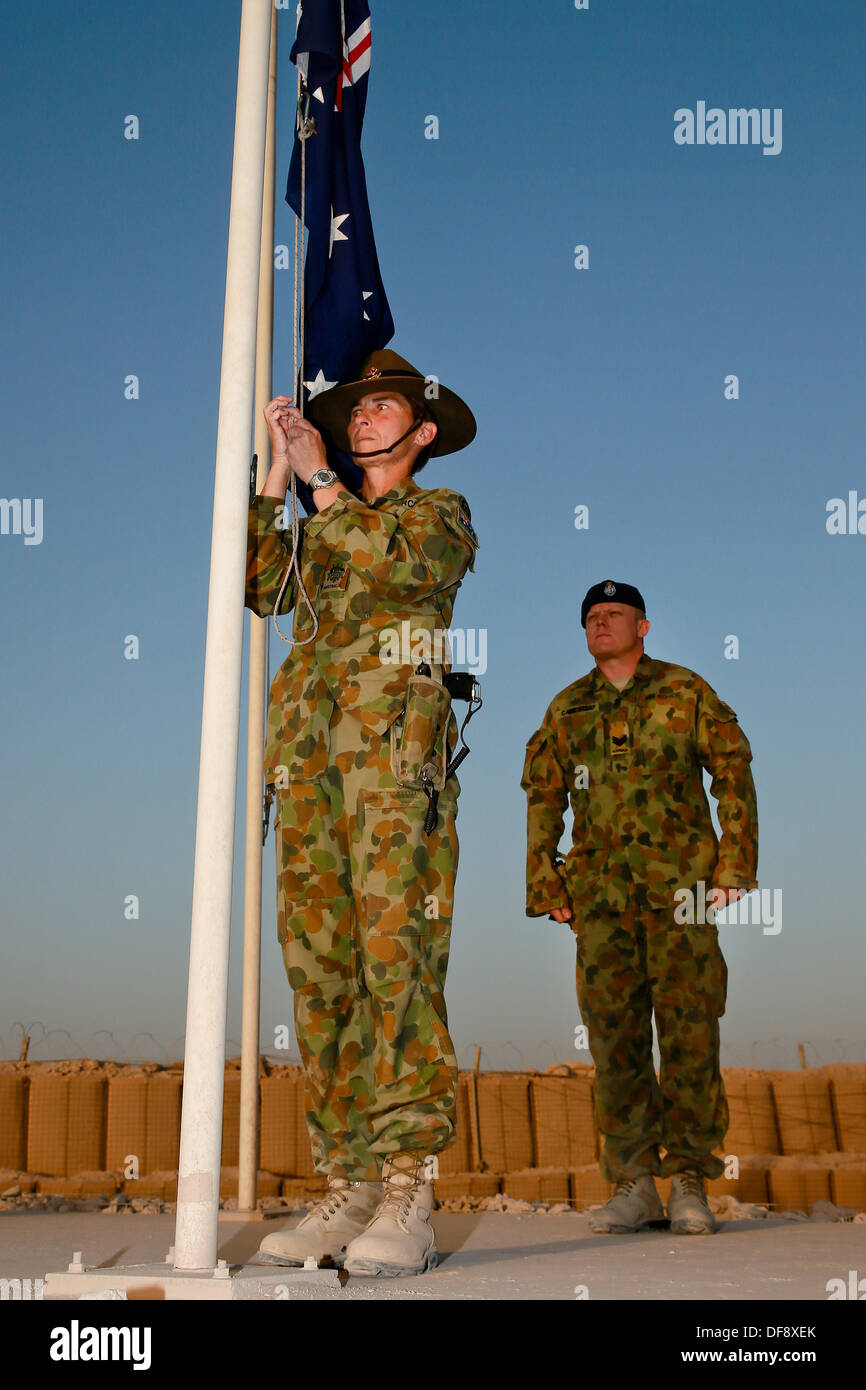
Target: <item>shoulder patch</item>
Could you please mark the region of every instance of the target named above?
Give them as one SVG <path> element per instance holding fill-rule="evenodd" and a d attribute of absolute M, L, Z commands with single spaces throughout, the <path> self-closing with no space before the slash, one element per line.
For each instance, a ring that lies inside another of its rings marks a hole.
<path fill-rule="evenodd" d="M 461 501 L 458 505 L 457 514 L 459 523 L 467 533 L 475 545 L 479 545 L 478 538 L 471 523 L 471 515 L 467 504 Z"/>

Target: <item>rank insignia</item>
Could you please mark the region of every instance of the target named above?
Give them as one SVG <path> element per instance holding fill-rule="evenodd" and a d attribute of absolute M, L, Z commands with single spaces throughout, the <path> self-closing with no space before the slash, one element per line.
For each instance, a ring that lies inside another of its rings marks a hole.
<path fill-rule="evenodd" d="M 322 582 L 322 591 L 338 590 L 344 588 L 348 580 L 349 570 L 348 566 L 336 563 L 329 566 Z"/>
<path fill-rule="evenodd" d="M 631 750 L 630 732 L 628 723 L 623 720 L 618 720 L 611 723 L 609 737 L 610 756 L 614 758 L 621 758 L 630 756 Z"/>

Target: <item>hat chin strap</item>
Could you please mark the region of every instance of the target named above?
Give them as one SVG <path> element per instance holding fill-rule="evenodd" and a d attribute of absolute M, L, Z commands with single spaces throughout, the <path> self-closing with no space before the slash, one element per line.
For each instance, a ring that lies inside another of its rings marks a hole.
<path fill-rule="evenodd" d="M 403 442 L 424 423 L 422 417 L 417 417 L 413 422 L 409 429 L 390 446 L 384 449 L 373 451 L 362 451 L 348 450 L 349 454 L 354 458 L 365 458 L 374 457 L 383 454 L 390 454 L 397 446 Z"/>

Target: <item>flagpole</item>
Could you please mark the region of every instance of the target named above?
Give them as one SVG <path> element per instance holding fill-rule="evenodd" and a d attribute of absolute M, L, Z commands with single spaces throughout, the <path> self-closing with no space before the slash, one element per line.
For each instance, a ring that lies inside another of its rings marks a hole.
<path fill-rule="evenodd" d="M 246 797 L 246 828 L 244 898 L 244 925 L 238 1211 L 254 1212 L 257 1200 L 261 942 L 262 873 L 262 810 L 266 665 L 266 620 L 250 613 Z M 260 494 L 269 470 L 269 437 L 262 410 L 272 397 L 274 258 L 275 140 L 277 48 L 277 11 L 272 7 L 259 279 L 255 377 L 254 448 L 257 458 L 256 491 Z"/>
<path fill-rule="evenodd" d="M 243 603 L 249 480 L 249 451 L 254 390 L 256 323 L 259 271 L 272 0 L 242 0 L 216 456 L 191 928 L 184 1079 L 174 1266 L 178 1270 L 211 1269 L 216 1267 L 229 944 L 244 615 Z"/>

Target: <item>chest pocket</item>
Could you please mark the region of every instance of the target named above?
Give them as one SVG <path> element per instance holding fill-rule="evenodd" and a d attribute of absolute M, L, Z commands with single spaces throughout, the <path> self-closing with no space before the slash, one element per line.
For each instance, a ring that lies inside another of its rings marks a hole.
<path fill-rule="evenodd" d="M 585 704 L 579 707 L 571 707 L 563 711 L 559 753 L 561 764 L 566 774 L 572 805 L 575 815 L 584 807 L 594 788 L 603 781 L 605 768 L 604 731 L 595 705 Z"/>
<path fill-rule="evenodd" d="M 634 739 L 635 747 L 634 763 L 650 771 L 660 772 L 674 768 L 687 768 L 694 760 L 692 719 L 684 709 L 664 700 L 651 700 L 642 706 L 639 716 L 639 725 Z"/>

